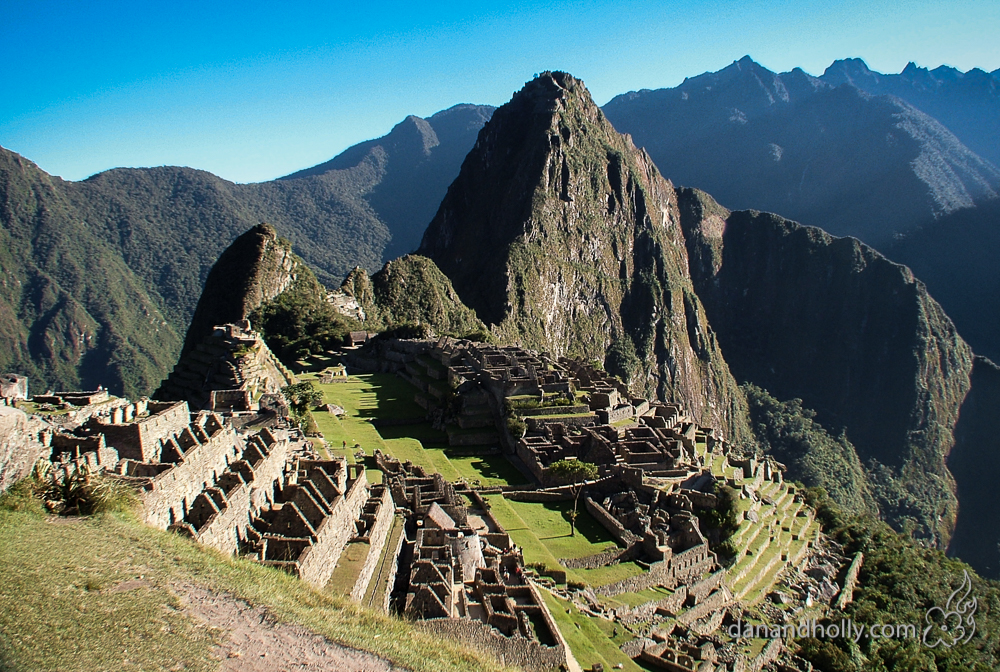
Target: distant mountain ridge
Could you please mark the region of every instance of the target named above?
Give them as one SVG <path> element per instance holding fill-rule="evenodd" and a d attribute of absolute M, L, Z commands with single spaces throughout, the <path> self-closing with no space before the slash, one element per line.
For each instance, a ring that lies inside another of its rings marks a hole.
<path fill-rule="evenodd" d="M 368 160 L 378 160 L 384 164 L 384 173 L 378 183 L 365 195 L 365 199 L 392 234 L 383 252 L 383 260 L 388 261 L 416 250 L 427 225 L 433 216 L 450 183 L 457 176 L 460 165 L 475 142 L 479 131 L 495 110 L 492 106 L 461 104 L 437 113 L 425 119 L 411 115 L 394 127 L 386 136 L 354 145 L 330 161 L 280 179 L 289 180 L 321 175 L 337 170 L 349 170 Z"/>
<path fill-rule="evenodd" d="M 382 267 L 391 247 L 414 249 L 484 120 L 494 108 L 461 104 L 425 120 L 410 116 L 385 138 L 353 147 L 330 162 L 288 178 L 256 184 L 234 184 L 204 171 L 177 167 L 109 170 L 80 182 L 68 182 L 49 175 L 15 153 L 0 147 L 0 233 L 5 243 L 0 259 L 7 283 L 0 300 L 0 367 L 30 375 L 38 385 L 60 388 L 108 386 L 113 392 L 138 396 L 154 390 L 176 357 L 211 266 L 230 242 L 255 225 L 268 221 L 285 238 L 327 287 L 336 288 L 356 265 L 375 270 Z M 385 221 L 399 227 L 398 236 Z"/>
<path fill-rule="evenodd" d="M 602 108 L 618 130 L 631 135 L 638 146 L 645 147 L 664 174 L 677 183 L 706 190 L 728 208 L 757 208 L 820 227 L 836 236 L 853 235 L 878 249 L 922 222 L 1000 195 L 1000 170 L 965 147 L 947 128 L 901 99 L 872 95 L 852 86 L 834 86 L 799 69 L 777 75 L 746 57 L 719 71 L 690 78 L 674 89 L 646 90 L 619 95 Z"/>
<path fill-rule="evenodd" d="M 911 61 L 900 74 L 884 74 L 870 70 L 865 62 L 857 57 L 834 61 L 818 79 L 835 86 L 846 83 L 873 95 L 893 95 L 905 101 L 941 122 L 969 148 L 995 165 L 1000 166 L 1000 69 L 988 73 L 976 67 L 965 72 L 943 65 L 932 70 L 918 67 Z"/>

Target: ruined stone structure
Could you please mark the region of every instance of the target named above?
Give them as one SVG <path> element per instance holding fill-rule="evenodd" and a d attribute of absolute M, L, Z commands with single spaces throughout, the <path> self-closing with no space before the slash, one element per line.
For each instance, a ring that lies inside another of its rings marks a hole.
<path fill-rule="evenodd" d="M 280 495 L 279 501 L 263 509 L 248 531 L 250 541 L 257 550 L 257 559 L 265 565 L 277 567 L 296 575 L 318 587 L 322 587 L 328 581 L 345 546 L 356 534 L 363 507 L 369 498 L 368 482 L 362 465 L 348 465 L 344 458 L 330 460 L 300 460 Z"/>
<path fill-rule="evenodd" d="M 154 395 L 159 400 L 186 400 L 193 408 L 223 410 L 228 405 L 243 403 L 238 395 L 231 394 L 213 398 L 212 391 L 246 391 L 253 400 L 267 393 L 274 393 L 293 381 L 293 375 L 271 352 L 259 334 L 252 330 L 247 319 L 238 324 L 216 325 L 210 335 L 183 355 L 170 374 Z"/>
<path fill-rule="evenodd" d="M 462 494 L 439 474 L 428 475 L 420 468 L 376 452 L 376 459 L 390 487 L 397 506 L 406 510 L 414 532 L 410 545 L 412 554 L 403 611 L 426 623 L 429 629 L 477 644 L 507 663 L 515 663 L 527 670 L 546 670 L 566 663 L 566 646 L 536 588 L 526 579 L 521 553 L 486 508 L 477 492 L 467 491 Z M 477 515 L 483 527 L 474 527 L 464 496 L 479 501 L 481 508 Z"/>

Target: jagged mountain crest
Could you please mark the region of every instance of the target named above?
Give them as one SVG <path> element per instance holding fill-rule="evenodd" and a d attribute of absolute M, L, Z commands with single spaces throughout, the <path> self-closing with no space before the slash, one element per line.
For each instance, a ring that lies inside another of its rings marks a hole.
<path fill-rule="evenodd" d="M 688 276 L 686 252 L 672 186 L 660 174 L 647 155 L 613 129 L 580 81 L 563 72 L 547 72 L 534 79 L 497 111 L 483 129 L 424 236 L 420 253 L 432 258 L 453 283 L 459 295 L 502 340 L 556 353 L 600 359 L 630 379 L 638 391 L 680 401 L 700 419 L 728 429 L 730 436 L 745 434 L 745 404 L 726 366 Z"/>
<path fill-rule="evenodd" d="M 759 208 L 822 227 L 836 235 L 851 235 L 877 247 L 890 243 L 894 237 L 936 217 L 1000 194 L 1000 170 L 965 147 L 949 129 L 901 98 L 871 94 L 853 86 L 835 86 L 798 70 L 777 75 L 746 57 L 720 71 L 692 78 L 672 89 L 634 92 L 615 97 L 603 110 L 618 130 L 632 135 L 673 181 L 708 191 L 729 208 Z"/>

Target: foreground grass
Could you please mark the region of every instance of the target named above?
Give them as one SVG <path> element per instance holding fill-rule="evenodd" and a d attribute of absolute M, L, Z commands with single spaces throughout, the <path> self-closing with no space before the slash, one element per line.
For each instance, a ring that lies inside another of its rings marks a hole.
<path fill-rule="evenodd" d="M 231 595 L 268 608 L 279 620 L 298 623 L 337 642 L 371 652 L 414 671 L 500 670 L 496 663 L 471 649 L 421 633 L 411 624 L 313 589 L 290 575 L 244 560 L 227 557 L 177 535 L 149 528 L 125 516 L 111 515 L 82 519 L 60 519 L 32 513 L 0 510 L 0 563 L 5 575 L 0 587 L 0 669 L 13 672 L 27 671 L 94 672 L 101 670 L 217 670 L 220 663 L 212 657 L 212 647 L 226 636 L 186 616 L 173 588 L 186 582 Z"/>

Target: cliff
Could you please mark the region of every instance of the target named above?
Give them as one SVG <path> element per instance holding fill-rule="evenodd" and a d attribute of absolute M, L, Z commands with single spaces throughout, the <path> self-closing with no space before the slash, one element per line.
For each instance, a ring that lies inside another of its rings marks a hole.
<path fill-rule="evenodd" d="M 683 225 L 689 249 L 692 278 L 736 378 L 762 386 L 780 399 L 801 398 L 806 407 L 816 410 L 823 426 L 835 432 L 843 428 L 867 469 L 882 514 L 895 525 L 941 546 L 948 544 L 958 510 L 954 482 L 944 462 L 954 443 L 953 429 L 968 388 L 973 356 L 950 320 L 911 272 L 853 238 L 836 238 L 816 228 L 802 226 L 772 214 L 747 211 L 728 213 L 703 192 L 679 189 Z"/>
<path fill-rule="evenodd" d="M 292 253 L 290 243 L 279 238 L 275 230 L 266 224 L 259 224 L 240 236 L 222 253 L 209 273 L 186 335 L 181 353 L 182 357 L 212 332 L 214 325 L 240 322 L 267 301 L 276 297 L 290 287 L 298 275 L 303 262 Z"/>
<path fill-rule="evenodd" d="M 482 131 L 425 234 L 419 253 L 430 257 L 453 283 L 464 304 L 470 306 L 501 340 L 555 353 L 598 359 L 628 380 L 636 392 L 682 402 L 701 422 L 725 428 L 728 437 L 747 436 L 745 401 L 728 369 L 689 276 L 686 250 L 674 191 L 646 155 L 612 128 L 581 81 L 558 72 L 539 75 L 496 112 Z"/>
<path fill-rule="evenodd" d="M 958 422 L 955 428 L 955 446 L 948 458 L 948 467 L 955 477 L 960 505 L 955 532 L 948 549 L 949 555 L 956 555 L 971 565 L 983 576 L 1000 580 L 1000 509 L 996 505 L 996 487 L 992 480 L 995 474 L 1000 473 L 1000 367 L 984 357 L 976 357 L 973 365 L 970 391 L 961 407 Z"/>

